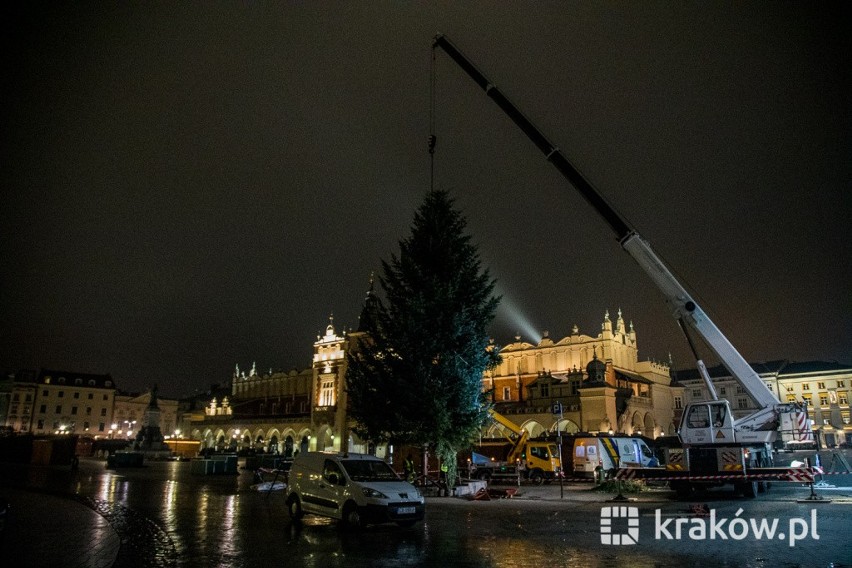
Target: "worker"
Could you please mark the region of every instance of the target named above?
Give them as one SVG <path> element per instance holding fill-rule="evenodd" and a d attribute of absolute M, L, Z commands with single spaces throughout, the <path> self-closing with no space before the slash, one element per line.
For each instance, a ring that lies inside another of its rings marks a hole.
<path fill-rule="evenodd" d="M 414 462 L 411 454 L 409 453 L 405 459 L 403 463 L 404 475 L 407 482 L 413 483 L 415 479 L 414 466 Z"/>

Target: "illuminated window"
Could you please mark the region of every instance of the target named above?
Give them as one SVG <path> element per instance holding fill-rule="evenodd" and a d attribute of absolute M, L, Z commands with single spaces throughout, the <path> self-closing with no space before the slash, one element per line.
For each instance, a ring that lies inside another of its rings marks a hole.
<path fill-rule="evenodd" d="M 842 405 L 848 405 L 848 393 L 845 391 L 841 391 L 837 393 L 838 399 L 838 403 Z"/>
<path fill-rule="evenodd" d="M 321 379 L 320 397 L 319 404 L 321 406 L 332 406 L 335 404 L 334 389 L 334 378 Z"/>
<path fill-rule="evenodd" d="M 809 383 L 803 383 L 802 386 L 802 390 L 810 390 L 810 386 Z"/>
<path fill-rule="evenodd" d="M 836 387 L 841 388 L 845 387 L 845 381 L 843 380 L 839 380 L 838 379 Z"/>
<path fill-rule="evenodd" d="M 787 402 L 796 402 L 796 395 L 794 394 L 788 394 L 787 397 Z"/>
<path fill-rule="evenodd" d="M 828 394 L 826 393 L 819 393 L 819 398 L 820 406 L 824 406 L 828 405 Z"/>
<path fill-rule="evenodd" d="M 812 395 L 810 394 L 803 394 L 802 397 L 806 405 L 811 406 L 812 404 Z"/>
<path fill-rule="evenodd" d="M 509 387 L 503 387 L 503 400 L 506 401 L 511 400 L 511 392 Z"/>

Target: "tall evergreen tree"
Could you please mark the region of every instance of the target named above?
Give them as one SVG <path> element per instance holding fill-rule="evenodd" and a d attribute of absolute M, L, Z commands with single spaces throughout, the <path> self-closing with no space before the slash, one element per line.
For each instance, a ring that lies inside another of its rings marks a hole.
<path fill-rule="evenodd" d="M 410 236 L 399 242 L 399 256 L 393 255 L 390 262 L 383 261 L 379 282 L 385 297 L 384 302 L 370 290 L 358 330 L 364 332 L 356 349 L 350 353 L 346 378 L 351 414 L 357 423 L 356 432 L 367 440 L 400 444 L 433 445 L 454 476 L 457 452 L 469 443 L 487 415 L 481 385 L 483 373 L 499 362 L 499 355 L 488 346 L 487 326 L 493 319 L 500 298 L 493 295 L 495 282 L 481 265 L 477 249 L 465 231 L 467 221 L 453 206 L 453 201 L 445 191 L 431 191 L 415 214 Z"/>

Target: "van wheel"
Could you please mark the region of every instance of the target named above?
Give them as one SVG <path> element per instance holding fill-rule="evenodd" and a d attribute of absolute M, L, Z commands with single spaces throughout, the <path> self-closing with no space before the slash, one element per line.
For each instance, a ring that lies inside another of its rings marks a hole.
<path fill-rule="evenodd" d="M 344 506 L 343 511 L 342 520 L 344 528 L 351 530 L 358 529 L 363 526 L 363 520 L 358 507 L 355 503 L 350 501 Z"/>
<path fill-rule="evenodd" d="M 543 473 L 540 469 L 534 469 L 530 474 L 529 478 L 532 483 L 536 485 L 542 485 L 544 480 Z"/>
<path fill-rule="evenodd" d="M 301 506 L 300 500 L 298 496 L 293 494 L 288 501 L 288 510 L 290 517 L 294 520 L 299 520 L 303 518 L 304 512 Z"/>

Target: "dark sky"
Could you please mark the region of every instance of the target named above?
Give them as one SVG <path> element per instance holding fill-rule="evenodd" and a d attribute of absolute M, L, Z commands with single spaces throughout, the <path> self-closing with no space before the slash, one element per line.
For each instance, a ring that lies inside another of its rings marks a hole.
<path fill-rule="evenodd" d="M 336 327 L 355 327 L 370 273 L 397 250 L 429 185 L 429 76 L 432 36 L 443 31 L 520 107 L 664 257 L 747 360 L 852 360 L 852 248 L 850 236 L 852 149 L 850 10 L 847 3 L 681 2 L 485 2 L 164 2 L 3 4 L 2 100 L 0 369 L 48 367 L 113 375 L 121 388 L 141 390 L 157 382 L 165 395 L 178 396 L 227 378 L 233 369 L 309 367 L 313 343 L 333 311 Z M 656 288 L 618 245 L 607 227 L 493 103 L 440 51 L 437 60 L 435 185 L 450 190 L 506 300 L 492 331 L 499 344 L 544 328 L 559 339 L 576 323 L 588 335 L 597 335 L 604 312 L 621 310 L 637 329 L 641 359 L 675 357 L 676 368 L 690 365 L 686 344 Z"/>

